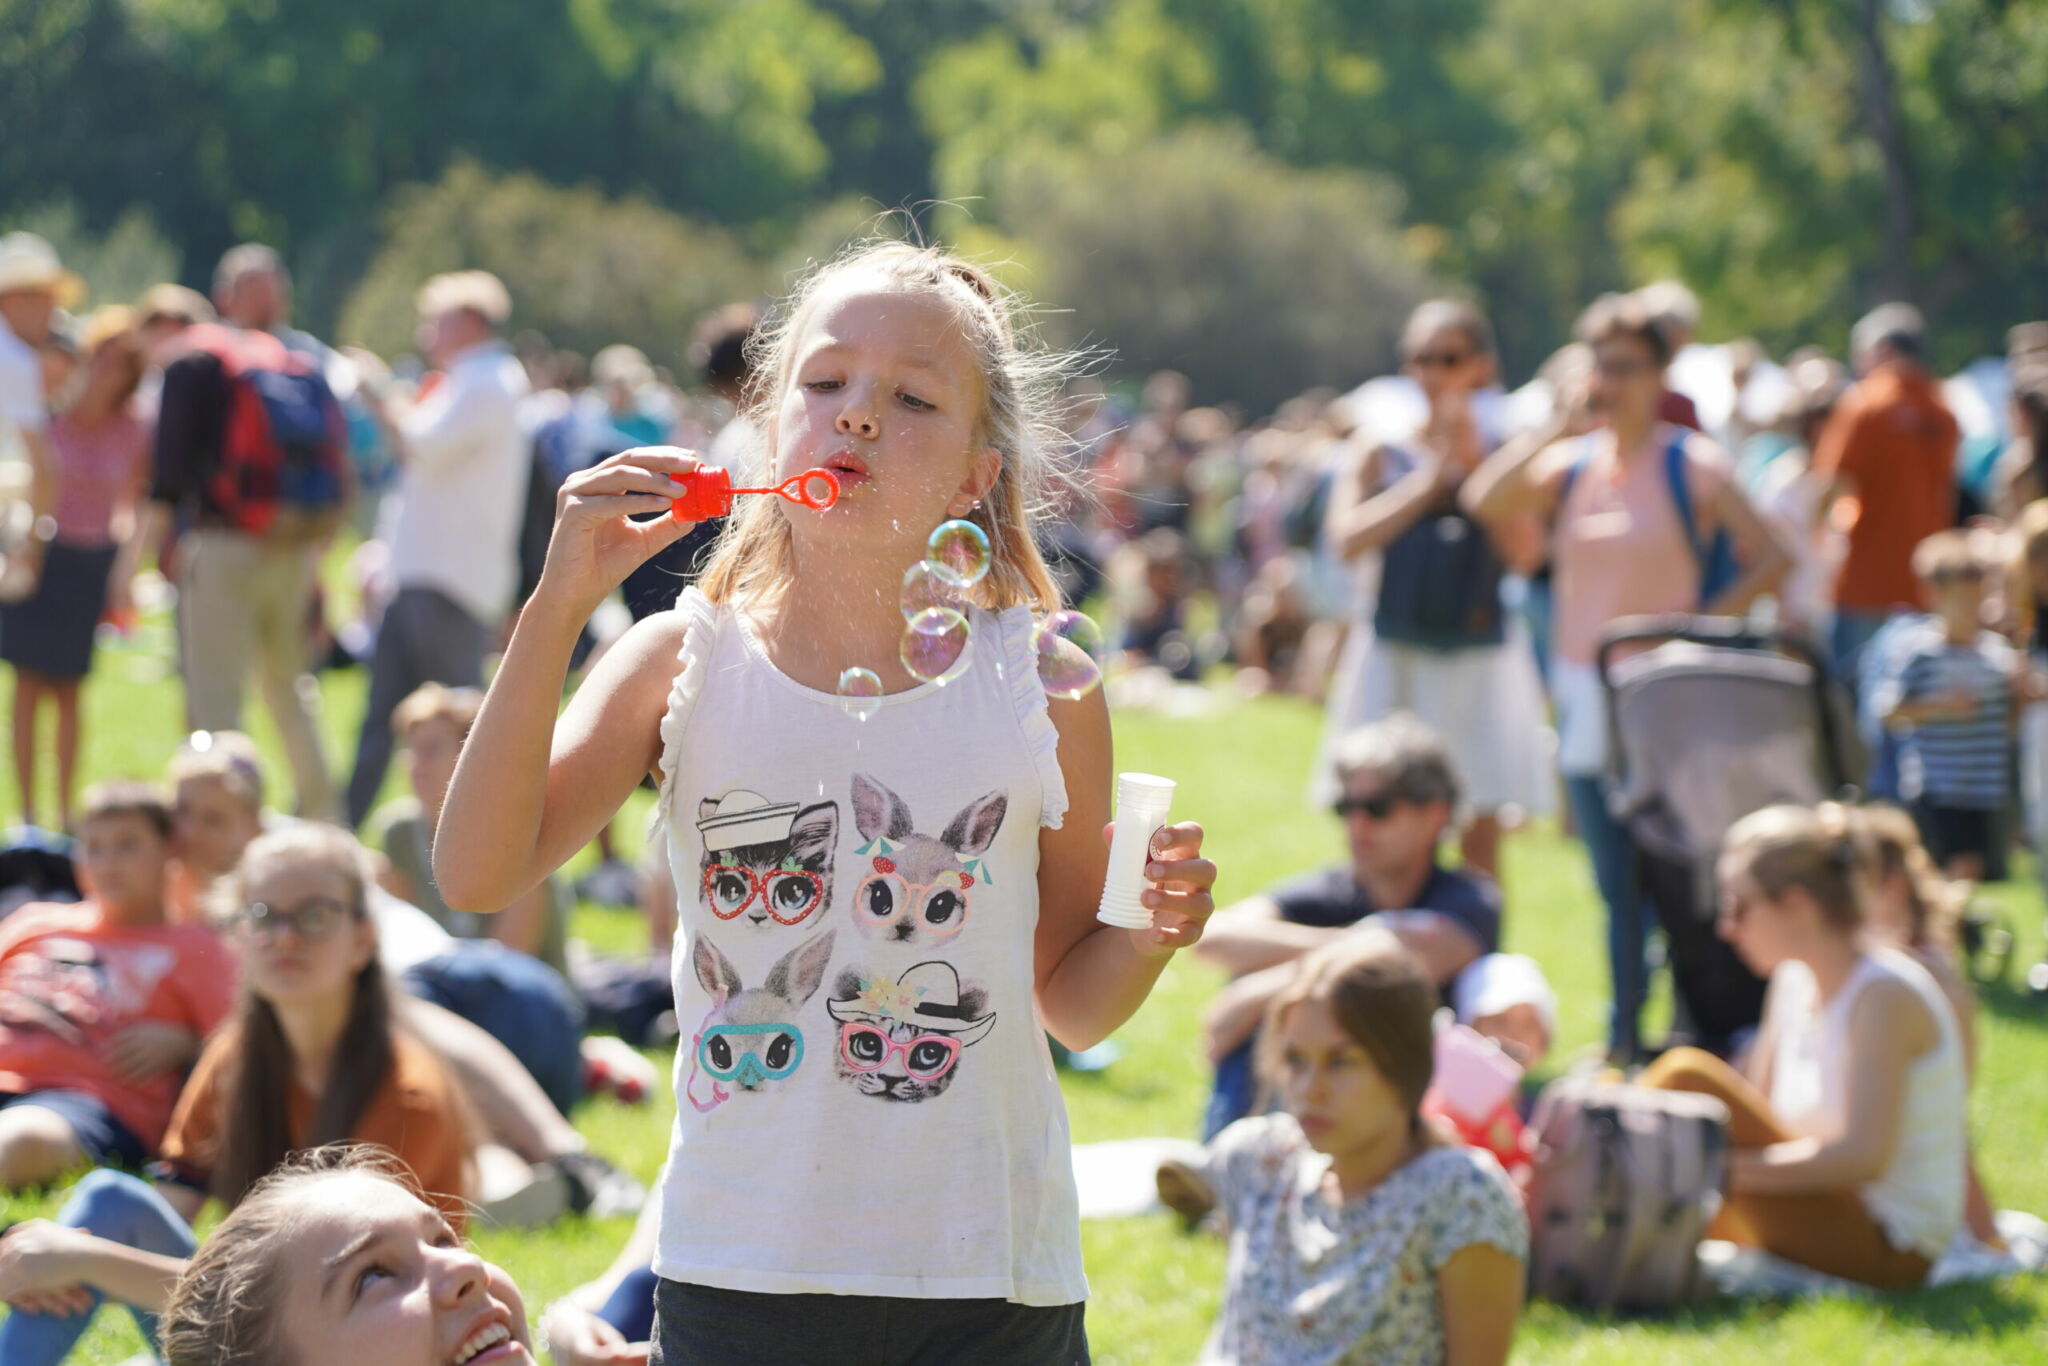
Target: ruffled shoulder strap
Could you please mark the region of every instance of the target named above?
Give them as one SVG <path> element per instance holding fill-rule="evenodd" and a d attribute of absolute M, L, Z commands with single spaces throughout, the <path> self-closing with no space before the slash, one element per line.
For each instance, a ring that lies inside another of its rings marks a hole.
<path fill-rule="evenodd" d="M 669 820 L 682 741 L 692 717 L 716 643 L 718 631 L 727 613 L 692 586 L 680 595 L 675 610 L 684 616 L 685 632 L 679 653 L 680 667 L 675 674 L 660 727 L 661 750 L 659 763 L 660 781 L 655 820 L 658 827 L 665 827 Z"/>
<path fill-rule="evenodd" d="M 1059 736 L 1048 712 L 1048 698 L 1039 673 L 1034 638 L 1035 621 L 1029 608 L 1021 605 L 1005 609 L 996 615 L 1001 643 L 1002 671 L 1027 751 L 1039 776 L 1042 791 L 1040 825 L 1047 829 L 1060 829 L 1068 807 L 1068 795 L 1058 759 Z"/>

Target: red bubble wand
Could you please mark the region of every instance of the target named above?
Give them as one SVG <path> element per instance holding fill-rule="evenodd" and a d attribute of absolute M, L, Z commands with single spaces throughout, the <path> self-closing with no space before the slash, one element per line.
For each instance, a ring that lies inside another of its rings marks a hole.
<path fill-rule="evenodd" d="M 728 470 L 710 465 L 685 474 L 671 474 L 668 478 L 684 487 L 683 495 L 672 500 L 672 515 L 677 521 L 696 522 L 730 514 L 736 494 L 778 495 L 793 503 L 818 511 L 827 510 L 835 504 L 841 493 L 841 485 L 836 475 L 829 469 L 815 468 L 800 473 L 771 488 L 733 488 Z"/>

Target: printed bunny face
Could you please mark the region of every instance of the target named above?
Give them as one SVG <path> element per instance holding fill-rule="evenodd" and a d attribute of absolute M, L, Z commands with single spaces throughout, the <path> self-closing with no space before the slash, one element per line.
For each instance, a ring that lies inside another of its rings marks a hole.
<path fill-rule="evenodd" d="M 987 879 L 981 859 L 1000 829 L 1008 805 L 1005 793 L 988 793 L 957 813 L 937 837 L 917 832 L 907 803 L 878 780 L 858 773 L 853 777 L 853 805 L 856 827 L 865 840 L 852 910 L 854 922 L 864 936 L 888 943 L 935 945 L 947 942 L 964 929 L 972 908 L 974 888 Z"/>
<path fill-rule="evenodd" d="M 730 1096 L 727 1085 L 745 1093 L 758 1092 L 793 1075 L 804 1062 L 805 1035 L 796 1022 L 801 1007 L 817 992 L 830 958 L 834 931 L 827 930 L 798 945 L 774 964 L 760 988 L 745 988 L 735 967 L 705 934 L 698 934 L 692 949 L 692 964 L 699 981 L 714 1001 L 693 1044 L 693 1069 L 689 1089 L 691 1102 L 706 1111 Z M 694 1094 L 698 1070 L 711 1077 L 713 1100 L 707 1105 Z"/>

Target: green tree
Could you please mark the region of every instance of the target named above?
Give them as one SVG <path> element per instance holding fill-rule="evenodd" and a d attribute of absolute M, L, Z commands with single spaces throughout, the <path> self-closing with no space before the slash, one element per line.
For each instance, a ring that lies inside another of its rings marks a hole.
<path fill-rule="evenodd" d="M 1403 244 L 1395 223 L 1400 196 L 1375 178 L 1350 170 L 1292 168 L 1258 151 L 1243 130 L 1194 127 L 1112 156 L 1052 152 L 1013 161 L 993 200 L 996 222 L 1020 241 L 1031 276 L 1021 282 L 1054 309 L 1046 323 L 1071 340 L 1112 349 L 1114 372 L 1133 377 L 1164 366 L 1186 372 L 1204 401 L 1236 400 L 1259 412 L 1315 385 L 1349 385 L 1392 365 L 1404 316 L 1434 285 Z"/>
<path fill-rule="evenodd" d="M 436 272 L 469 268 L 488 269 L 503 278 L 513 299 L 515 327 L 540 329 L 556 343 L 589 353 L 611 342 L 631 342 L 657 361 L 681 372 L 694 326 L 705 312 L 728 301 L 753 297 L 761 287 L 760 273 L 728 230 L 686 219 L 639 199 L 612 200 L 591 189 L 558 189 L 526 174 L 496 177 L 473 163 L 459 162 L 435 184 L 408 188 L 395 196 L 385 239 L 342 313 L 339 336 L 387 355 L 409 350 L 416 317 L 412 301 L 421 282 Z"/>

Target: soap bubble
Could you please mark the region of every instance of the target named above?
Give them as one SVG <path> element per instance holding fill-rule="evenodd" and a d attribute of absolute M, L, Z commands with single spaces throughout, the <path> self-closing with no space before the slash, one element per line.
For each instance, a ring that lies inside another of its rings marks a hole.
<path fill-rule="evenodd" d="M 842 705 L 848 713 L 863 721 L 879 711 L 883 696 L 883 685 L 878 675 L 869 669 L 856 666 L 843 670 L 838 682 L 838 691 Z"/>
<path fill-rule="evenodd" d="M 963 619 L 958 619 L 946 629 L 935 633 L 926 633 L 913 628 L 905 630 L 901 641 L 900 658 L 906 670 L 919 680 L 943 685 L 959 675 L 965 668 L 969 631 Z"/>
<path fill-rule="evenodd" d="M 1063 610 L 1050 615 L 1034 629 L 1033 639 L 1039 674 L 1047 694 L 1075 700 L 1098 687 L 1102 681 L 1101 657 L 1103 650 L 1103 638 L 1099 627 L 1082 612 Z"/>
<path fill-rule="evenodd" d="M 970 586 L 980 581 L 987 574 L 991 561 L 990 543 L 985 532 L 973 522 L 955 519 L 944 522 L 935 529 L 928 540 L 926 563 L 933 565 L 941 577 L 962 587 Z"/>
<path fill-rule="evenodd" d="M 946 573 L 931 562 L 919 562 L 905 572 L 900 599 L 900 606 L 906 621 L 922 634 L 940 634 L 964 619 L 967 605 L 961 586 L 947 577 Z"/>

